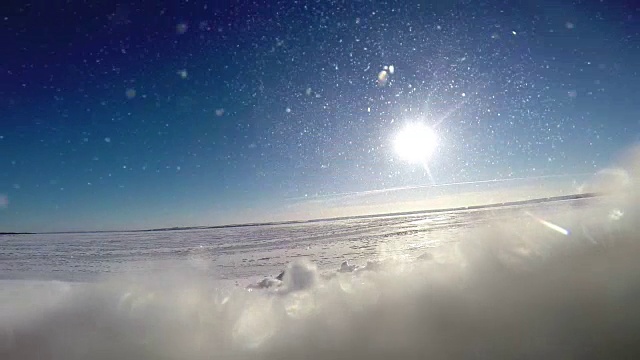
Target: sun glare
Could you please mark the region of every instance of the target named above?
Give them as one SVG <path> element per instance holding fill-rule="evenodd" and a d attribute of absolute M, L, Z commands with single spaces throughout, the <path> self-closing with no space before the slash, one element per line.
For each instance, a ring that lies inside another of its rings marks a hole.
<path fill-rule="evenodd" d="M 400 158 L 410 163 L 417 164 L 426 164 L 433 153 L 437 145 L 437 137 L 434 131 L 429 127 L 421 123 L 409 123 L 397 133 L 394 139 L 394 150 Z"/>

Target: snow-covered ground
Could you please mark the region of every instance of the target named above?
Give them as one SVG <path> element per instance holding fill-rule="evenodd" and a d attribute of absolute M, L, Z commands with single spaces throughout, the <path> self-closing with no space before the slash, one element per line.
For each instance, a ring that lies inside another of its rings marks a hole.
<path fill-rule="evenodd" d="M 635 307 L 640 290 L 640 269 L 635 192 L 624 195 L 502 208 L 295 224 L 175 231 L 2 236 L 0 262 L 0 358 L 5 359 L 315 359 L 461 358 L 566 357 L 634 357 L 640 337 L 640 319 Z M 274 277 L 286 270 L 280 281 Z"/>
<path fill-rule="evenodd" d="M 531 223 L 530 212 L 539 213 L 541 217 L 552 216 L 567 205 L 567 201 L 556 203 L 536 204 L 489 209 L 349 219 L 304 223 L 204 229 L 139 232 L 70 233 L 60 234 L 8 235 L 0 237 L 0 279 L 49 280 L 91 282 L 116 274 L 141 275 L 160 272 L 197 271 L 215 279 L 240 280 L 278 274 L 292 261 L 303 258 L 313 262 L 322 270 L 336 270 L 344 260 L 361 266 L 370 261 L 415 258 L 444 243 L 457 242 L 480 229 L 520 220 Z M 574 213 L 581 206 L 596 202 L 592 199 L 570 200 Z"/>

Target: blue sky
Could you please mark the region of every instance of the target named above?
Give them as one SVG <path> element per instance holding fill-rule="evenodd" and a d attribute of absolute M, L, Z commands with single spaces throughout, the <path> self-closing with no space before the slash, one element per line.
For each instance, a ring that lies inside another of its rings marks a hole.
<path fill-rule="evenodd" d="M 62 8 L 49 5 L 19 5 L 3 15 L 2 42 L 8 54 L 0 64 L 0 231 L 29 231 L 115 229 L 236 223 L 279 218 L 311 217 L 326 214 L 312 200 L 336 194 L 432 184 L 589 173 L 607 166 L 618 152 L 638 141 L 640 85 L 637 66 L 640 61 L 639 8 L 631 3 L 566 2 L 452 2 L 447 4 L 397 1 L 379 2 L 217 2 L 161 3 L 142 1 L 115 5 L 74 2 Z M 406 122 L 423 122 L 434 128 L 440 141 L 428 164 L 432 179 L 422 166 L 403 163 L 389 146 L 394 135 Z M 313 206 L 294 212 L 307 197 Z M 377 76 L 387 67 L 387 81 L 380 83 Z"/>

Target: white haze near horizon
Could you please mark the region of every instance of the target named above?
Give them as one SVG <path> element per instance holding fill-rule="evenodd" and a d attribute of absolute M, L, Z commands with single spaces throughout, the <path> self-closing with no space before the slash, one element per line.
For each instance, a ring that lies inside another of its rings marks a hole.
<path fill-rule="evenodd" d="M 322 194 L 286 199 L 281 203 L 276 203 L 233 211 L 228 209 L 208 212 L 201 218 L 194 218 L 182 223 L 190 226 L 301 221 L 342 217 L 349 217 L 447 209 L 461 207 L 519 201 L 584 193 L 589 191 L 582 185 L 595 174 L 577 173 L 518 178 L 511 178 L 480 180 L 457 183 L 433 184 L 359 191 L 331 194 Z M 149 223 L 126 226 L 129 228 L 158 228 L 170 226 L 153 226 Z M 173 226 L 176 222 L 164 221 Z M 217 219 L 214 224 L 210 219 Z"/>
<path fill-rule="evenodd" d="M 605 191 L 609 194 L 579 207 L 573 202 L 560 202 L 547 211 L 514 209 L 513 216 L 496 216 L 476 227 L 469 218 L 458 226 L 456 241 L 431 243 L 405 257 L 410 245 L 417 245 L 431 233 L 411 230 L 384 248 L 376 247 L 368 260 L 359 256 L 360 264 L 375 259 L 363 271 L 347 272 L 328 271 L 321 258 L 303 255 L 291 260 L 280 287 L 249 291 L 230 282 L 218 281 L 197 266 L 150 273 L 124 271 L 87 283 L 52 281 L 4 280 L 0 292 L 0 359 L 286 359 L 491 358 L 636 358 L 640 353 L 640 314 L 635 310 L 640 289 L 640 247 L 638 241 L 638 183 L 640 150 L 634 149 L 614 168 L 582 188 L 586 191 Z M 336 238 L 325 243 L 327 255 L 337 243 L 354 245 L 350 252 L 341 250 L 343 260 L 350 260 L 363 252 L 358 246 L 369 240 L 366 220 L 342 233 L 324 235 Z M 227 264 L 234 271 L 258 266 L 239 262 Z M 43 259 L 25 259 L 25 269 Z M 270 251 L 268 239 L 264 243 L 259 253 Z M 447 226 L 454 228 L 455 216 Z M 266 266 L 270 274 L 277 269 Z M 3 262 L 12 254 L 3 254 Z"/>

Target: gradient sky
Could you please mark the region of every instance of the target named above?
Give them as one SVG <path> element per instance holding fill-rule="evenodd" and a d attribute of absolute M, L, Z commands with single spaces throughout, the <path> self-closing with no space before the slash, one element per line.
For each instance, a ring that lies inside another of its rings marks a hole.
<path fill-rule="evenodd" d="M 607 166 L 618 152 L 640 139 L 640 8 L 632 2 L 564 1 L 301 1 L 135 1 L 118 3 L 94 1 L 43 2 L 3 7 L 1 16 L 0 99 L 0 231 L 97 230 L 221 224 L 324 215 L 317 199 L 389 188 L 515 178 L 538 178 L 543 186 L 551 181 L 544 176 L 589 174 Z M 420 121 L 434 127 L 440 142 L 429 164 L 431 179 L 423 167 L 404 163 L 394 154 L 391 143 L 394 133 L 409 121 Z M 384 83 L 378 81 L 379 72 L 392 65 L 395 70 Z"/>

